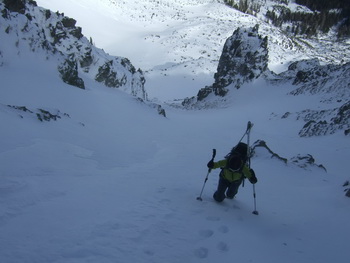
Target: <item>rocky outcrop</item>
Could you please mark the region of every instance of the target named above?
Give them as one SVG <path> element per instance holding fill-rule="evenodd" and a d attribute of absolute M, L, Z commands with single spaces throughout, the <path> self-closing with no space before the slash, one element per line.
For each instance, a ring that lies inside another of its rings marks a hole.
<path fill-rule="evenodd" d="M 69 114 L 65 113 L 63 113 L 59 110 L 45 109 L 40 108 L 36 109 L 30 109 L 25 106 L 7 105 L 8 109 L 9 108 L 15 112 L 21 118 L 29 117 L 30 118 L 35 118 L 40 121 L 42 122 L 46 121 L 47 122 L 53 121 L 57 121 L 63 118 L 70 118 Z M 0 104 L 0 108 L 4 105 Z"/>
<path fill-rule="evenodd" d="M 296 88 L 288 94 L 296 96 L 314 96 L 320 99 L 320 105 L 325 105 L 320 109 L 308 109 L 298 112 L 285 114 L 283 118 L 293 118 L 304 121 L 305 123 L 298 135 L 304 137 L 319 136 L 333 134 L 341 130 L 345 135 L 349 135 L 350 131 L 350 63 L 342 65 L 321 65 L 317 59 L 311 60 L 304 60 L 292 63 L 289 67 L 288 71 L 284 72 L 280 75 L 284 81 L 289 80 Z"/>
<path fill-rule="evenodd" d="M 63 81 L 68 84 L 83 89 L 85 89 L 85 85 L 83 79 L 78 76 L 78 68 L 77 61 L 75 60 L 73 55 L 69 57 L 62 63 L 62 64 L 58 66 L 58 70 Z"/>
<path fill-rule="evenodd" d="M 303 155 L 299 154 L 289 159 L 286 158 L 281 156 L 275 152 L 270 149 L 270 148 L 265 141 L 261 140 L 258 140 L 251 146 L 252 150 L 252 156 L 255 157 L 268 157 L 282 162 L 287 165 L 294 165 L 300 168 L 307 170 L 309 170 L 313 168 L 318 168 L 323 170 L 327 172 L 326 168 L 322 165 L 316 163 L 314 158 L 313 156 L 309 154 Z"/>
<path fill-rule="evenodd" d="M 287 72 L 280 74 L 284 77 L 291 78 L 293 85 L 297 87 L 289 95 L 293 95 L 309 94 L 313 95 L 317 94 L 324 97 L 323 102 L 335 102 L 340 101 L 345 102 L 350 93 L 348 88 L 350 76 L 350 63 L 342 65 L 321 65 L 317 59 L 311 60 L 304 60 L 296 62 L 290 65 Z"/>
<path fill-rule="evenodd" d="M 25 14 L 26 5 L 25 7 L 25 5 L 27 1 L 24 0 L 5 0 L 3 1 L 5 6 L 9 11 L 16 12 L 21 14 Z M 37 5 L 36 4 L 34 1 L 28 1 L 31 4 Z"/>
<path fill-rule="evenodd" d="M 259 77 L 267 68 L 268 64 L 268 54 L 267 43 L 268 45 L 267 37 L 263 37 L 258 34 L 259 25 L 252 28 L 240 28 L 236 29 L 231 37 L 227 39 L 223 49 L 215 75 L 214 74 L 215 81 L 213 85 L 213 89 L 216 95 L 224 96 L 228 92 L 227 87 L 232 84 L 234 88 L 240 89 L 241 85 L 254 79 Z"/>
<path fill-rule="evenodd" d="M 100 67 L 99 66 L 98 72 L 95 78 L 95 80 L 102 83 L 108 87 L 119 87 L 126 84 L 126 78 L 124 74 L 121 78 L 117 76 L 118 73 L 112 70 L 113 62 L 113 60 L 107 62 Z"/>
<path fill-rule="evenodd" d="M 333 109 L 327 110 L 306 110 L 300 113 L 298 113 L 298 117 L 303 119 L 306 123 L 300 131 L 298 136 L 304 137 L 319 136 L 324 135 L 333 134 L 339 130 L 344 132 L 344 135 L 349 135 L 350 131 L 350 101 L 341 106 Z"/>
<path fill-rule="evenodd" d="M 83 76 L 87 78 L 91 78 L 109 87 L 121 89 L 125 92 L 147 101 L 147 94 L 144 87 L 145 81 L 143 73 L 140 69 L 136 70 L 129 60 L 125 58 L 112 56 L 97 48 L 87 39 L 83 36 L 81 28 L 76 26 L 75 20 L 57 12 L 55 13 L 45 9 L 38 7 L 35 1 L 27 0 L 4 0 L 0 5 L 1 15 L 0 20 L 1 27 L 10 38 L 15 39 L 14 45 L 27 45 L 32 52 L 46 53 L 46 58 L 60 61 L 57 67 L 59 75 L 65 83 L 81 88 L 85 87 Z M 4 63 L 4 59 L 0 50 L 0 65 Z"/>
<path fill-rule="evenodd" d="M 198 92 L 197 97 L 189 98 L 185 99 L 183 103 L 184 107 L 189 107 L 198 102 L 205 100 L 209 95 L 213 94 L 216 96 L 224 97 L 228 93 L 230 89 L 239 89 L 243 84 L 251 81 L 259 77 L 264 72 L 267 70 L 268 62 L 268 41 L 267 37 L 263 37 L 258 33 L 259 26 L 257 25 L 252 28 L 239 28 L 234 31 L 233 35 L 226 40 L 221 57 L 218 64 L 217 71 L 214 76 L 215 81 L 211 86 L 203 88 Z"/>
<path fill-rule="evenodd" d="M 325 171 L 327 171 L 325 167 L 321 164 L 320 165 L 315 163 L 315 160 L 313 156 L 309 154 L 304 155 L 300 155 L 299 153 L 299 155 L 292 157 L 290 161 L 291 162 L 299 167 L 304 169 L 308 169 L 308 167 L 317 167 L 322 169 Z"/>

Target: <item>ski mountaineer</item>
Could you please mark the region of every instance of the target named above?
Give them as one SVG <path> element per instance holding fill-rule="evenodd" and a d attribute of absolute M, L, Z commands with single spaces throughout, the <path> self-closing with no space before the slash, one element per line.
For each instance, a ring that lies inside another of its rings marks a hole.
<path fill-rule="evenodd" d="M 244 158 L 237 154 L 231 153 L 230 156 L 224 159 L 214 163 L 213 159 L 208 162 L 207 167 L 210 169 L 215 169 L 220 168 L 222 169 L 219 176 L 219 180 L 217 189 L 213 196 L 214 199 L 218 202 L 222 202 L 226 198 L 233 199 L 238 192 L 239 187 L 246 177 L 252 184 L 257 184 L 257 179 L 254 170 L 249 168 L 245 163 Z M 240 143 L 241 144 L 243 145 L 245 143 Z"/>

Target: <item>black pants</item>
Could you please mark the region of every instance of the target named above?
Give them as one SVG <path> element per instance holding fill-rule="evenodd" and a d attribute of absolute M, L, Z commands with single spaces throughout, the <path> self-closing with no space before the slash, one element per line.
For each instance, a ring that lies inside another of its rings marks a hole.
<path fill-rule="evenodd" d="M 218 202 L 222 202 L 226 197 L 230 199 L 233 199 L 236 194 L 237 194 L 239 186 L 240 186 L 243 180 L 243 177 L 239 180 L 238 181 L 230 182 L 220 176 L 220 178 L 218 184 L 217 191 L 214 193 L 213 198 Z"/>

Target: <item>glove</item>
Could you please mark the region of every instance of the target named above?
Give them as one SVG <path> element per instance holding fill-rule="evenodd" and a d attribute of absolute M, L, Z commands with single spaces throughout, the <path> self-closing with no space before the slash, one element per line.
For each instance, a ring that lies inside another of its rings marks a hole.
<path fill-rule="evenodd" d="M 256 184 L 258 180 L 257 179 L 257 178 L 253 169 L 250 169 L 251 177 L 250 176 L 249 180 L 252 184 Z"/>
<path fill-rule="evenodd" d="M 214 161 L 212 160 L 210 160 L 207 165 L 208 168 L 211 169 L 214 167 Z"/>
<path fill-rule="evenodd" d="M 252 176 L 255 177 L 256 177 L 255 174 L 254 170 L 252 169 L 249 170 Z"/>
<path fill-rule="evenodd" d="M 256 176 L 251 176 L 253 177 L 249 178 L 249 180 L 252 184 L 256 184 L 258 180 L 257 180 Z"/>

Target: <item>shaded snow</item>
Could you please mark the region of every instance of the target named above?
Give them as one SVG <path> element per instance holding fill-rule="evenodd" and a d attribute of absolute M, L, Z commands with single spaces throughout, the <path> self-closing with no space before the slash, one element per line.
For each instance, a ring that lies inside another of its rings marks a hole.
<path fill-rule="evenodd" d="M 24 98 L 10 92 L 15 86 L 9 82 L 1 92 L 2 103 L 11 100 L 13 104 L 29 105 L 38 94 L 43 94 L 38 104 L 59 109 L 71 117 L 45 123 L 1 104 L 0 114 L 3 125 L 1 131 L 1 187 L 0 254 L 4 262 L 208 262 L 235 258 L 238 262 L 269 262 L 273 261 L 294 262 L 316 262 L 342 261 L 347 247 L 347 234 L 345 230 L 349 224 L 349 200 L 345 197 L 341 187 L 349 168 L 346 158 L 349 152 L 346 139 L 342 134 L 304 140 L 296 136 L 297 122 L 268 121 L 269 112 L 276 109 L 288 99 L 281 94 L 270 89 L 268 107 L 260 108 L 263 103 L 255 99 L 251 102 L 255 107 L 238 103 L 226 109 L 193 112 L 167 109 L 168 119 L 163 118 L 119 92 L 89 83 L 90 90 L 85 91 L 67 86 L 58 81 L 52 83 L 55 91 L 63 91 L 67 99 L 53 104 L 45 84 L 31 86 L 32 95 Z M 258 216 L 253 215 L 253 200 L 251 184 L 247 181 L 235 200 L 225 200 L 223 204 L 214 203 L 211 197 L 216 187 L 219 171 L 212 171 L 203 193 L 203 202 L 197 201 L 207 171 L 206 164 L 214 147 L 218 150 L 217 160 L 223 157 L 244 132 L 247 118 L 254 123 L 251 140 L 265 139 L 274 151 L 289 158 L 299 153 L 310 153 L 328 169 L 328 173 L 312 167 L 309 171 L 271 159 L 266 155 L 259 155 L 251 161 L 259 180 L 256 186 Z M 251 90 L 241 91 L 240 97 L 250 96 Z M 26 83 L 34 83 L 35 79 L 28 79 Z"/>

